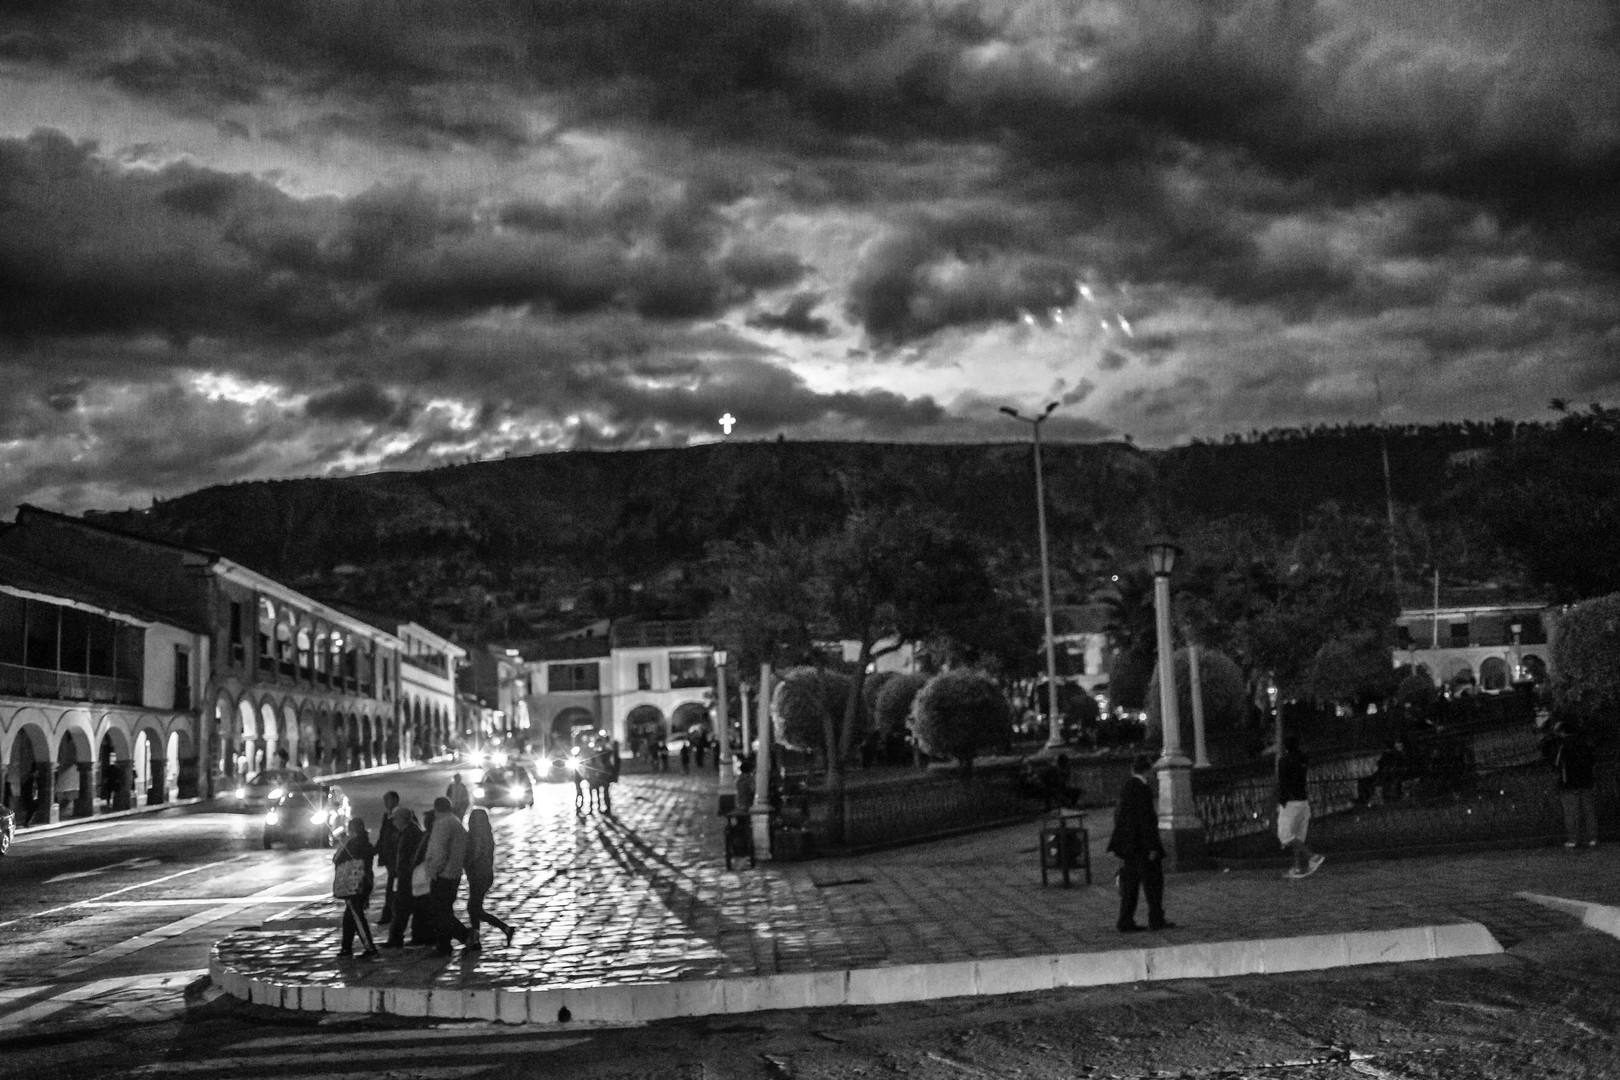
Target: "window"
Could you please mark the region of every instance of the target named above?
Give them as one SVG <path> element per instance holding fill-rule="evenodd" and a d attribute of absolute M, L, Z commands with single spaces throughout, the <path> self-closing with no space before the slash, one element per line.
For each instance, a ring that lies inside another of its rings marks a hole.
<path fill-rule="evenodd" d="M 671 689 L 695 688 L 709 686 L 714 680 L 714 675 L 711 655 L 707 653 L 672 653 L 669 658 Z"/>
<path fill-rule="evenodd" d="M 1470 639 L 1469 623 L 1465 622 L 1455 622 L 1450 624 L 1450 645 L 1455 648 L 1468 646 Z"/>
<path fill-rule="evenodd" d="M 183 646 L 175 645 L 174 650 L 174 662 L 173 685 L 174 692 L 173 709 L 178 710 L 190 710 L 191 703 L 190 651 Z"/>
<path fill-rule="evenodd" d="M 274 655 L 272 651 L 276 621 L 276 610 L 269 600 L 261 598 L 258 604 L 258 655 L 265 660 L 274 660 Z"/>
<path fill-rule="evenodd" d="M 570 664 L 547 664 L 547 683 L 549 692 L 568 692 L 595 691 L 600 688 L 599 664 L 593 662 Z"/>
<path fill-rule="evenodd" d="M 232 601 L 230 605 L 229 632 L 229 656 L 232 663 L 239 664 L 245 660 L 245 652 L 243 639 L 242 606 L 240 602 Z"/>
<path fill-rule="evenodd" d="M 24 662 L 25 608 L 26 601 L 22 598 L 7 594 L 0 594 L 0 663 L 20 665 Z"/>
<path fill-rule="evenodd" d="M 60 609 L 51 604 L 31 600 L 27 602 L 26 666 L 50 670 L 57 669 L 58 622 Z"/>
<path fill-rule="evenodd" d="M 637 664 L 637 690 L 648 691 L 653 690 L 652 679 L 652 666 L 650 662 L 642 662 Z"/>

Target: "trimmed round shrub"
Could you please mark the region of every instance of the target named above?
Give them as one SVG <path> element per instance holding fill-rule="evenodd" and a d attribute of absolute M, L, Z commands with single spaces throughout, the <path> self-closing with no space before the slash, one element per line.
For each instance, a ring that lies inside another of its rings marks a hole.
<path fill-rule="evenodd" d="M 1604 739 L 1618 735 L 1616 714 L 1620 712 L 1620 592 L 1576 604 L 1562 613 L 1558 619 L 1552 650 L 1552 694 L 1555 711 L 1582 719 L 1593 736 Z"/>
<path fill-rule="evenodd" d="M 905 733 L 909 728 L 913 705 L 917 695 L 929 680 L 926 676 L 915 674 L 897 674 L 885 683 L 877 696 L 873 717 L 877 730 L 886 737 Z"/>
<path fill-rule="evenodd" d="M 1206 737 L 1229 734 L 1238 730 L 1243 722 L 1247 705 L 1248 689 L 1238 664 L 1223 653 L 1203 648 L 1198 655 Z M 1182 750 L 1190 756 L 1194 745 L 1191 687 L 1190 658 L 1187 649 L 1175 650 L 1174 657 L 1178 712 Z M 1158 668 L 1154 666 L 1146 695 L 1147 729 L 1150 741 L 1162 741 L 1162 709 Z"/>
<path fill-rule="evenodd" d="M 918 693 L 913 706 L 912 730 L 923 750 L 931 755 L 954 757 L 967 771 L 975 757 L 983 748 L 1004 744 L 1011 736 L 1011 714 L 1007 700 L 994 682 L 980 672 L 952 671 L 935 676 Z"/>
<path fill-rule="evenodd" d="M 831 749 L 826 744 L 827 718 L 831 718 L 831 730 L 837 735 L 841 728 L 850 686 L 850 678 L 842 673 L 811 667 L 796 667 L 785 672 L 773 693 L 773 710 L 776 720 L 776 738 L 783 744 L 794 749 L 826 752 Z"/>

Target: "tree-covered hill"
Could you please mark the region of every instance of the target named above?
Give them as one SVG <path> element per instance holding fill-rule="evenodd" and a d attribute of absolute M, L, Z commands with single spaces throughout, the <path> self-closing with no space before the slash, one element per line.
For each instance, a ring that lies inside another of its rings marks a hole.
<path fill-rule="evenodd" d="M 468 637 L 522 639 L 598 614 L 693 615 L 713 598 L 698 567 L 714 542 L 819 535 L 838 526 L 853 507 L 909 502 L 935 509 L 980 541 L 1002 574 L 1030 575 L 1035 564 L 1035 505 L 1028 443 L 956 445 L 736 441 L 678 449 L 555 453 L 414 472 L 235 484 L 202 490 L 140 511 L 94 515 L 99 521 L 208 548 L 320 595 L 390 610 Z M 1044 455 L 1050 527 L 1060 590 L 1081 595 L 1093 585 L 1086 577 L 1138 560 L 1142 540 L 1162 528 L 1188 535 L 1219 519 L 1286 535 L 1301 531 L 1325 503 L 1376 530 L 1385 519 L 1384 452 L 1397 511 L 1399 557 L 1409 575 L 1435 564 L 1459 582 L 1506 574 L 1556 597 L 1620 589 L 1620 431 L 1615 412 L 1595 408 L 1548 424 L 1477 423 L 1391 428 L 1363 427 L 1270 432 L 1153 452 L 1122 444 L 1046 444 Z"/>

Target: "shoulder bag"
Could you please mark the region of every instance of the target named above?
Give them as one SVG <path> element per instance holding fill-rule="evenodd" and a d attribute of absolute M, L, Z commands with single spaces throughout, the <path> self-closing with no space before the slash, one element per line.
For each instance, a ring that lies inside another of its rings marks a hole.
<path fill-rule="evenodd" d="M 351 858 L 335 865 L 333 887 L 333 897 L 338 898 L 347 898 L 355 896 L 360 892 L 363 883 L 365 868 L 363 860 Z"/>

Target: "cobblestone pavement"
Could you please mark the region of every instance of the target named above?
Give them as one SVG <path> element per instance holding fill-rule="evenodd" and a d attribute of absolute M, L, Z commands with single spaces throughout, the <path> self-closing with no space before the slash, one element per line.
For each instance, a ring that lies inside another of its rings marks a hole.
<path fill-rule="evenodd" d="M 1096 882 L 1071 888 L 1040 886 L 1035 823 L 863 856 L 725 869 L 713 776 L 627 775 L 614 794 L 615 815 L 576 816 L 569 786 L 541 785 L 535 807 L 497 820 L 498 874 L 486 908 L 519 927 L 510 949 L 486 929 L 484 950 L 446 959 L 414 947 L 371 961 L 339 960 L 336 905 L 314 905 L 292 920 L 234 934 L 217 946 L 221 962 L 244 975 L 304 985 L 483 989 L 592 986 L 745 976 L 1119 949 L 1124 941 L 1114 930 L 1113 859 L 1101 852 L 1110 823 L 1107 811 L 1088 814 Z M 1574 926 L 1573 918 L 1516 898 L 1520 890 L 1611 904 L 1620 894 L 1620 847 L 1569 852 L 1561 848 L 1368 862 L 1333 862 L 1309 880 L 1285 882 L 1275 870 L 1207 871 L 1171 875 L 1166 908 L 1177 929 L 1131 938 L 1130 946 L 1256 939 L 1479 921 L 1506 947 L 1540 930 Z"/>

